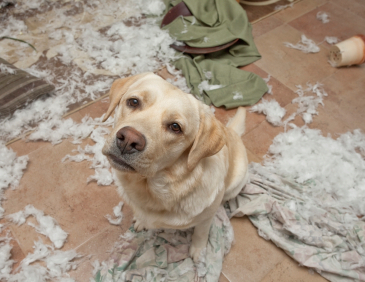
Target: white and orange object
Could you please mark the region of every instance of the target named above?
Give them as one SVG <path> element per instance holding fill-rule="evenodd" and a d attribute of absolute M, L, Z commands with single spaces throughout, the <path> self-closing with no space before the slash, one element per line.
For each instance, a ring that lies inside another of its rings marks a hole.
<path fill-rule="evenodd" d="M 365 62 L 365 35 L 357 35 L 352 37 L 334 45 L 330 49 L 330 61 L 333 66 L 337 67 L 344 66 L 348 66 L 361 64 Z"/>

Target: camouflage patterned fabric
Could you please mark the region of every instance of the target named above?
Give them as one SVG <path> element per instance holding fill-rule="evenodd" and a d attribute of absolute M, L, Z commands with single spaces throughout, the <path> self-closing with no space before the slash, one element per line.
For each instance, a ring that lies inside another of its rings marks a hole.
<path fill-rule="evenodd" d="M 248 216 L 252 223 L 257 227 L 260 236 L 272 241 L 300 264 L 314 269 L 327 279 L 334 282 L 365 281 L 365 222 L 356 219 L 355 224 L 351 225 L 347 224 L 349 215 L 336 209 L 323 210 L 315 206 L 315 212 L 308 216 L 306 203 L 296 191 L 300 191 L 302 187 L 267 171 L 262 166 L 255 170 L 251 167 L 250 181 L 236 198 L 225 204 L 226 211 L 221 207 L 216 215 L 210 231 L 205 260 L 195 265 L 188 255 L 188 251 L 192 233 L 192 229 L 184 231 L 159 230 L 135 233 L 132 227 L 117 244 L 110 258 L 96 274 L 95 281 L 102 282 L 131 281 L 135 282 L 150 281 L 190 281 L 209 282 L 218 281 L 224 256 L 229 251 L 233 237 L 233 231 L 226 213 L 230 216 Z"/>
<path fill-rule="evenodd" d="M 333 207 L 326 209 L 313 205 L 309 206 L 296 191 L 300 191 L 302 187 L 265 170 L 260 165 L 256 171 L 251 168 L 250 181 L 236 198 L 230 201 L 228 207 L 231 216 L 242 216 L 247 215 L 251 221 L 258 229 L 259 235 L 266 239 L 270 240 L 300 264 L 313 269 L 327 279 L 334 282 L 365 281 L 365 222 L 360 220 L 356 216 L 352 216 L 353 224 L 349 224 L 350 211 L 338 210 Z"/>
<path fill-rule="evenodd" d="M 102 269 L 98 271 L 95 277 L 95 281 L 100 282 L 109 282 L 130 281 L 134 282 L 151 281 L 155 282 L 170 281 L 189 282 L 193 281 L 202 282 L 218 281 L 220 274 L 224 255 L 229 251 L 233 238 L 233 230 L 225 210 L 222 206 L 217 212 L 210 230 L 208 245 L 207 245 L 205 259 L 195 265 L 189 255 L 189 247 L 191 240 L 192 228 L 185 231 L 173 230 L 154 230 L 144 231 L 137 233 L 131 228 L 121 239 L 117 244 L 109 260 L 103 263 Z"/>

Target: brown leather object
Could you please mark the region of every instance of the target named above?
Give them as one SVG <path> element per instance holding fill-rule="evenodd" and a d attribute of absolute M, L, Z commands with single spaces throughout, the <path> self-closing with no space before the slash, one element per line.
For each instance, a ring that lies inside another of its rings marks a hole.
<path fill-rule="evenodd" d="M 174 20 L 180 16 L 184 16 L 184 17 L 188 16 L 192 16 L 192 14 L 184 2 L 181 2 L 169 10 L 163 19 L 161 24 L 161 28 L 169 24 L 174 21 Z"/>
<path fill-rule="evenodd" d="M 228 43 L 222 45 L 211 47 L 202 48 L 187 46 L 189 45 L 181 45 L 171 44 L 170 47 L 171 47 L 178 51 L 191 54 L 206 54 L 211 53 L 225 49 L 231 46 L 236 43 L 239 39 L 236 39 Z M 169 24 L 173 21 L 180 16 L 191 16 L 193 15 L 188 8 L 184 2 L 180 2 L 180 3 L 169 10 L 163 19 L 161 24 L 161 28 Z"/>

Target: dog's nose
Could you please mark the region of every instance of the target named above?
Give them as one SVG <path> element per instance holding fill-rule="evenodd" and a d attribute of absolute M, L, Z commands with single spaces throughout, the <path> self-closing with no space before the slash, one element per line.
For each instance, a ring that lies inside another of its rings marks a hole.
<path fill-rule="evenodd" d="M 117 139 L 117 145 L 121 152 L 121 154 L 131 154 L 137 152 L 143 151 L 145 147 L 146 141 L 145 137 L 138 131 L 130 126 L 127 126 L 122 128 L 118 131 L 116 135 Z"/>

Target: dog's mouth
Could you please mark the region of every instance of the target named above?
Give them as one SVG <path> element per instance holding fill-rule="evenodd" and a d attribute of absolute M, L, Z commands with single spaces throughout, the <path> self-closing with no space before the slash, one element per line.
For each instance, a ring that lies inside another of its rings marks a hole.
<path fill-rule="evenodd" d="M 135 171 L 135 169 L 131 166 L 128 164 L 123 160 L 113 155 L 109 155 L 107 156 L 110 162 L 113 167 L 119 170 L 126 171 Z"/>

